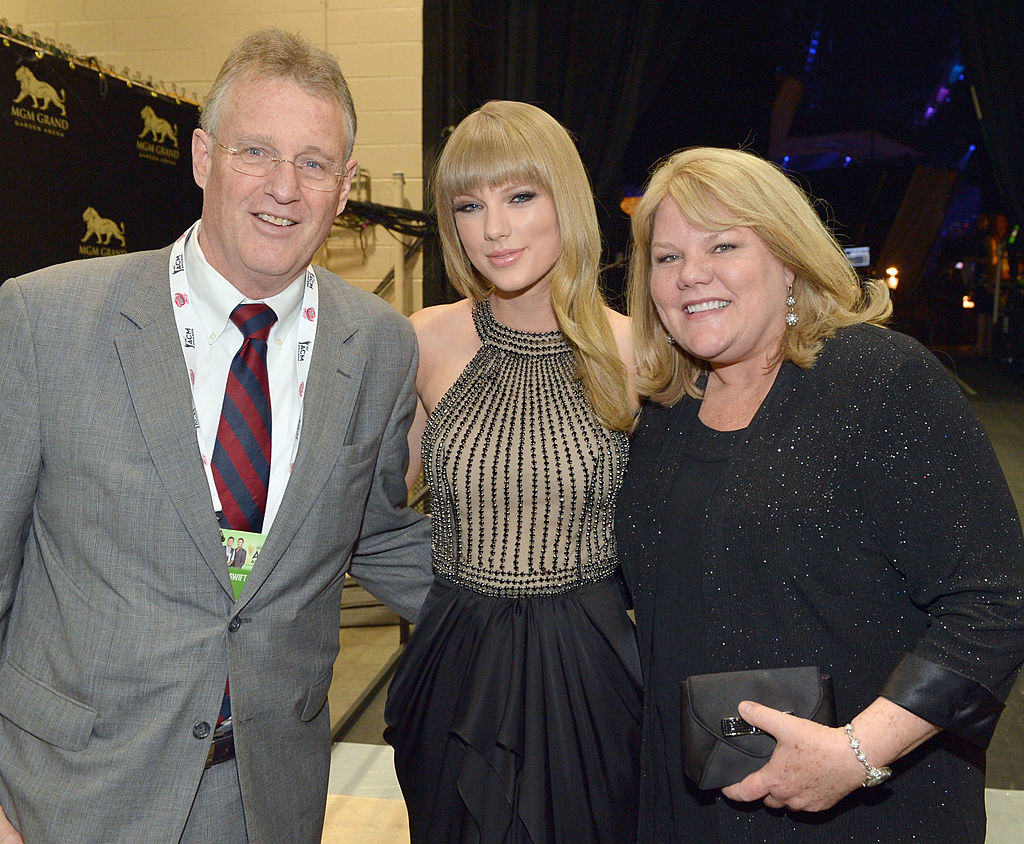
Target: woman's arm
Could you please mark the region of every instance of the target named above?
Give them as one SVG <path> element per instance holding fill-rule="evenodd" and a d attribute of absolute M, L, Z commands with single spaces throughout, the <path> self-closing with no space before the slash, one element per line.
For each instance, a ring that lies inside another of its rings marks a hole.
<path fill-rule="evenodd" d="M 416 334 L 419 351 L 419 360 L 416 381 L 418 399 L 415 415 L 408 434 L 409 462 L 405 477 L 407 486 L 410 490 L 422 471 L 422 438 L 428 418 L 437 403 L 452 386 L 481 345 L 472 318 L 472 303 L 466 299 L 452 304 L 435 306 L 423 309 L 409 317 Z"/>
<path fill-rule="evenodd" d="M 863 419 L 863 454 L 850 482 L 863 490 L 869 521 L 866 536 L 901 574 L 908 597 L 931 620 L 926 631 L 899 663 L 892 666 L 883 688 L 871 690 L 879 696 L 852 720 L 853 733 L 870 766 L 884 767 L 942 731 L 983 748 L 987 744 L 1024 652 L 1024 575 L 1021 531 L 1010 495 L 989 442 L 956 386 L 931 355 L 899 334 L 884 336 L 899 354 L 896 364 L 871 368 L 877 383 L 859 396 L 876 395 Z M 811 811 L 824 810 L 861 786 L 866 777 L 865 766 L 858 760 L 843 727 L 829 728 L 752 703 L 743 703 L 740 712 L 746 720 L 777 737 L 778 745 L 768 765 L 722 792 L 736 800 L 762 800 L 769 806 Z"/>
<path fill-rule="evenodd" d="M 626 370 L 627 384 L 634 413 L 639 410 L 639 399 L 637 389 L 637 366 L 634 351 L 634 347 L 630 318 L 612 309 L 606 307 L 609 321 L 620 357 Z"/>
<path fill-rule="evenodd" d="M 423 466 L 421 449 L 422 443 L 422 438 L 428 416 L 423 404 L 422 399 L 418 397 L 415 415 L 408 434 L 409 460 L 405 476 L 407 489 L 411 490 L 421 474 Z"/>
<path fill-rule="evenodd" d="M 722 789 L 723 796 L 742 802 L 761 800 L 770 808 L 785 808 L 796 811 L 824 811 L 863 785 L 868 771 L 855 754 L 844 727 L 828 727 L 746 700 L 739 707 L 739 713 L 747 722 L 775 736 L 778 744 L 767 764 L 740 782 Z M 853 733 L 870 766 L 881 768 L 900 758 L 939 732 L 938 728 L 889 700 L 879 697 L 852 720 Z"/>

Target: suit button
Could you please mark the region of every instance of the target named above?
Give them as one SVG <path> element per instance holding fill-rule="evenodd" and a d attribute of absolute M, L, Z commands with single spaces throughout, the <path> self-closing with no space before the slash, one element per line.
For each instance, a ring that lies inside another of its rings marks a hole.
<path fill-rule="evenodd" d="M 203 721 L 198 723 L 193 726 L 192 732 L 195 738 L 200 739 L 204 739 L 208 737 L 211 731 L 210 726 L 207 722 Z"/>
<path fill-rule="evenodd" d="M 241 622 L 238 617 L 235 617 L 230 620 L 228 627 L 228 630 L 233 633 L 233 632 L 237 632 L 241 625 Z"/>

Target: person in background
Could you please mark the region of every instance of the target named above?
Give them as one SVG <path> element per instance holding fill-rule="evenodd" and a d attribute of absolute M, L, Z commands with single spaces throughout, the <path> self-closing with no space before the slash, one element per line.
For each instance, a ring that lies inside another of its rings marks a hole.
<path fill-rule="evenodd" d="M 411 325 L 384 302 L 309 264 L 350 193 L 356 120 L 351 97 L 335 57 L 295 36 L 269 29 L 244 38 L 229 55 L 210 91 L 192 142 L 194 178 L 204 192 L 202 218 L 168 249 L 65 264 L 5 282 L 0 293 L 0 762 L 0 842 L 320 842 L 325 810 L 331 727 L 326 701 L 337 651 L 341 593 L 347 571 L 400 613 L 415 620 L 431 581 L 428 521 L 404 507 L 407 432 L 415 411 L 416 346 Z M 236 601 L 226 561 L 221 531 L 253 531 L 266 539 Z"/>
<path fill-rule="evenodd" d="M 389 690 L 385 718 L 414 842 L 627 842 L 634 837 L 641 701 L 636 635 L 624 602 L 612 529 L 614 502 L 625 468 L 636 403 L 628 319 L 607 307 L 598 288 L 600 237 L 590 185 L 575 146 L 563 126 L 539 108 L 523 103 L 493 101 L 464 118 L 446 142 L 434 175 L 433 192 L 446 268 L 463 301 L 426 309 L 412 316 L 420 348 L 417 418 L 410 433 L 410 482 L 423 464 L 431 495 L 435 583 Z"/>
<path fill-rule="evenodd" d="M 984 842 L 984 752 L 1024 655 L 1024 542 L 1015 507 L 991 446 L 953 380 L 917 341 L 882 327 L 890 311 L 886 287 L 876 280 L 862 284 L 807 198 L 781 170 L 748 152 L 696 147 L 676 154 L 657 167 L 633 215 L 629 297 L 641 393 L 650 398 L 641 415 L 616 515 L 619 553 L 635 606 L 646 693 L 639 834 L 642 842 Z M 765 767 L 720 791 L 699 791 L 684 775 L 680 728 L 680 683 L 691 674 L 817 665 L 833 679 L 840 727 L 823 726 L 746 700 L 735 714 L 778 740 Z"/>
<path fill-rule="evenodd" d="M 1009 231 L 1009 220 L 1005 214 L 997 213 L 991 217 L 991 222 L 983 237 L 983 263 L 979 268 L 979 282 L 974 299 L 977 313 L 977 339 L 975 352 L 983 357 L 993 353 L 993 318 L 1001 311 L 1010 288 L 1011 275 L 1007 239 Z"/>

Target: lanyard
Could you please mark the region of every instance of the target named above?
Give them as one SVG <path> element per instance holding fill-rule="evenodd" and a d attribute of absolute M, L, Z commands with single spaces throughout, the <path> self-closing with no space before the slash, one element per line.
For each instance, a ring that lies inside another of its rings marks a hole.
<path fill-rule="evenodd" d="M 197 221 L 173 244 L 169 264 L 170 290 L 176 324 L 189 377 L 190 388 L 193 392 L 192 399 L 193 419 L 202 459 L 215 511 L 220 511 L 220 503 L 209 455 L 203 452 L 203 442 L 212 440 L 202 435 L 205 430 L 209 434 L 209 426 L 219 426 L 219 418 L 201 421 L 196 409 L 194 392 L 197 361 L 195 340 L 200 322 L 191 299 L 185 259 L 185 245 L 199 226 Z M 299 408 L 297 425 L 288 466 L 289 474 L 295 462 L 302 425 L 305 382 L 308 375 L 318 316 L 318 292 L 316 274 L 311 264 L 305 271 L 303 295 L 297 333 L 295 391 Z"/>

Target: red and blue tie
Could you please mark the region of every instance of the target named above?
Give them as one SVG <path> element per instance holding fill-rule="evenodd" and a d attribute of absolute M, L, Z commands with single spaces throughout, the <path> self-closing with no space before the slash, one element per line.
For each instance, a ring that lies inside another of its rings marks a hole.
<path fill-rule="evenodd" d="M 268 336 L 278 316 L 264 303 L 240 304 L 232 312 L 230 318 L 243 334 L 244 339 L 230 366 L 211 465 L 221 505 L 221 527 L 228 529 L 261 533 L 263 527 L 270 473 L 272 420 L 267 362 Z M 217 723 L 218 729 L 227 732 L 231 711 L 229 686 L 227 682 Z"/>
<path fill-rule="evenodd" d="M 243 334 L 244 340 L 230 367 L 216 440 L 211 463 L 223 515 L 221 526 L 235 530 L 262 533 L 270 474 L 272 421 L 267 360 L 268 336 L 278 316 L 263 302 L 236 306 L 230 318 Z"/>

